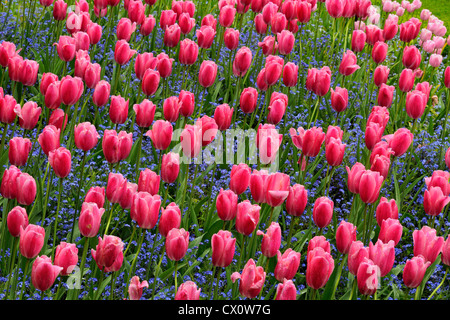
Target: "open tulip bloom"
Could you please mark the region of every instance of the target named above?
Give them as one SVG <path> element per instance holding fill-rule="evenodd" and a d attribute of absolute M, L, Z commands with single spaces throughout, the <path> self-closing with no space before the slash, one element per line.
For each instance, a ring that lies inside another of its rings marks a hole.
<path fill-rule="evenodd" d="M 0 4 L 0 115 L 0 291 L 4 300 L 236 300 L 240 299 L 277 300 L 449 300 L 450 241 L 448 235 L 450 199 L 450 64 L 447 47 L 450 43 L 444 0 L 233 0 L 206 1 L 194 0 L 59 0 L 15 1 Z"/>

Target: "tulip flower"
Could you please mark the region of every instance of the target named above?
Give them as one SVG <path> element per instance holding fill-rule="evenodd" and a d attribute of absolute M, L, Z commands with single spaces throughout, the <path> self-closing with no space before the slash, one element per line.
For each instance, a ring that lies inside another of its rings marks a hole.
<path fill-rule="evenodd" d="M 40 256 L 33 262 L 31 274 L 31 280 L 34 287 L 39 290 L 44 292 L 51 288 L 55 281 L 57 277 L 64 268 L 53 264 L 50 258 L 44 255 Z"/>
<path fill-rule="evenodd" d="M 260 211 L 261 207 L 257 205 L 252 205 L 249 200 L 245 200 L 237 205 L 236 226 L 236 230 L 243 235 L 248 236 L 254 231 L 258 223 L 260 215 Z"/>
<path fill-rule="evenodd" d="M 143 289 L 148 287 L 148 282 L 144 280 L 145 281 L 140 282 L 140 280 L 138 276 L 133 276 L 128 287 L 128 293 L 131 301 L 132 300 L 140 300 L 142 296 L 143 292 Z"/>
<path fill-rule="evenodd" d="M 334 261 L 331 255 L 320 247 L 318 247 L 308 252 L 307 256 L 307 260 L 306 281 L 308 286 L 316 290 L 324 287 L 332 273 L 334 269 Z"/>
<path fill-rule="evenodd" d="M 36 257 L 42 249 L 44 242 L 45 235 L 45 231 L 43 227 L 36 225 L 32 224 L 28 224 L 24 229 L 21 225 L 20 227 L 19 238 L 19 248 L 21 255 L 28 259 L 32 259 Z"/>
<path fill-rule="evenodd" d="M 270 225 L 267 229 L 267 233 L 264 234 L 261 230 L 258 230 L 256 234 L 263 236 L 261 247 L 262 254 L 267 257 L 270 258 L 276 255 L 280 247 L 281 243 L 281 229 L 278 223 L 272 221 Z"/>
<path fill-rule="evenodd" d="M 266 273 L 263 268 L 264 267 L 259 266 L 257 267 L 253 259 L 249 259 L 245 266 L 241 274 L 235 272 L 231 275 L 231 279 L 233 283 L 238 279 L 240 279 L 239 287 L 239 291 L 242 296 L 246 297 L 251 299 L 256 297 L 261 291 L 265 281 Z"/>
<path fill-rule="evenodd" d="M 425 261 L 433 263 L 441 251 L 444 243 L 444 238 L 436 235 L 436 230 L 431 228 L 427 226 L 423 226 L 421 230 L 414 230 L 413 235 L 413 239 L 414 247 L 413 251 L 415 256 L 423 255 Z"/>
<path fill-rule="evenodd" d="M 188 248 L 189 242 L 189 233 L 183 229 L 172 228 L 168 233 L 166 237 L 165 243 L 166 253 L 169 259 L 173 261 L 178 261 L 182 259 L 185 255 Z"/>
<path fill-rule="evenodd" d="M 406 287 L 411 288 L 417 288 L 422 282 L 424 276 L 427 269 L 431 264 L 431 262 L 425 260 L 423 256 L 419 255 L 407 260 L 403 270 L 403 281 Z"/>
<path fill-rule="evenodd" d="M 277 254 L 277 263 L 274 270 L 274 275 L 277 280 L 281 282 L 285 279 L 292 280 L 297 272 L 300 264 L 300 259 L 301 257 L 300 253 L 295 251 L 289 248 L 282 254 L 278 249 Z"/>
<path fill-rule="evenodd" d="M 28 226 L 29 222 L 28 216 L 26 211 L 24 207 L 19 206 L 15 206 L 8 214 L 7 217 L 7 224 L 8 230 L 12 236 L 16 238 L 20 236 L 20 228 L 24 229 Z"/>
<path fill-rule="evenodd" d="M 212 264 L 217 267 L 225 267 L 229 266 L 232 262 L 234 256 L 236 239 L 232 238 L 232 234 L 228 231 L 221 230 L 212 236 L 211 242 L 212 256 Z"/>
<path fill-rule="evenodd" d="M 96 263 L 100 270 L 107 272 L 112 272 L 117 271 L 121 268 L 123 261 L 123 247 L 124 245 L 122 241 L 119 237 L 105 234 L 103 238 L 99 237 L 98 239 L 99 241 L 95 249 L 97 250 L 91 249 L 91 254 Z"/>
<path fill-rule="evenodd" d="M 62 276 L 66 276 L 70 274 L 74 269 L 78 262 L 78 249 L 75 244 L 62 241 L 56 248 L 55 253 L 54 262 L 55 266 L 61 267 L 63 269 L 59 272 Z"/>

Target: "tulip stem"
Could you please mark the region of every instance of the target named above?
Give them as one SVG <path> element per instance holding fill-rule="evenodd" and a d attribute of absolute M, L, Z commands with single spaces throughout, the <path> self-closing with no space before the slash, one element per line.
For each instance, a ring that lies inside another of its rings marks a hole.
<path fill-rule="evenodd" d="M 25 286 L 25 280 L 28 272 L 30 261 L 30 259 L 27 259 L 25 267 L 25 272 L 23 274 L 22 286 L 20 296 L 19 295 L 19 300 L 22 300 L 23 295 Z"/>
<path fill-rule="evenodd" d="M 129 284 L 131 277 L 134 273 L 134 271 L 136 264 L 137 258 L 140 252 L 146 233 L 147 229 L 140 228 L 140 232 L 141 234 L 138 246 L 134 259 L 133 259 L 130 271 L 128 275 L 128 278 L 126 283 Z M 125 299 L 128 295 L 128 290 L 126 290 L 125 295 Z"/>
<path fill-rule="evenodd" d="M 209 300 L 212 300 L 213 296 L 212 297 L 213 289 L 213 285 L 216 272 L 217 266 L 214 266 L 211 276 L 210 289 L 209 296 Z"/>
<path fill-rule="evenodd" d="M 296 216 L 292 216 L 291 223 L 290 221 L 290 226 L 289 226 L 290 228 L 286 244 L 289 246 L 294 232 L 296 219 L 297 218 Z"/>
<path fill-rule="evenodd" d="M 105 231 L 104 230 L 104 235 L 107 234 L 111 220 L 113 214 L 114 204 L 112 204 L 109 217 L 108 220 Z"/>
<path fill-rule="evenodd" d="M 367 220 L 367 213 L 368 205 L 366 202 L 364 209 L 364 218 L 363 216 L 364 223 L 363 240 L 364 246 L 366 243 L 367 230 L 368 228 L 367 223 L 366 218 Z"/>
<path fill-rule="evenodd" d="M 78 217 L 79 207 L 79 201 L 81 189 L 82 184 L 83 186 L 84 171 L 86 160 L 86 156 L 87 152 L 85 150 L 83 153 L 83 157 L 81 167 L 80 180 L 80 184 L 77 192 L 76 205 L 75 210 L 75 214 L 73 218 L 73 222 L 71 232 L 71 242 L 75 241 L 74 240 L 75 227 L 76 219 L 77 215 Z"/>
<path fill-rule="evenodd" d="M 447 266 L 445 273 L 441 282 L 435 289 L 428 298 L 427 300 L 430 300 L 443 284 L 446 278 L 449 268 Z"/>
<path fill-rule="evenodd" d="M 56 237 L 56 233 L 58 222 L 58 218 L 60 209 L 61 201 L 62 188 L 63 184 L 63 178 L 60 178 L 59 180 L 58 199 L 57 209 L 55 217 L 54 228 L 53 233 L 53 237 L 52 256 L 52 260 L 54 257 L 55 249 Z"/>
<path fill-rule="evenodd" d="M 161 263 L 164 256 L 164 251 L 165 247 L 163 244 L 160 256 L 160 259 L 157 266 L 156 266 L 154 275 L 154 279 L 152 291 L 152 300 L 154 300 L 155 295 L 155 291 L 157 279 L 157 275 L 158 276 Z"/>
<path fill-rule="evenodd" d="M 178 261 L 176 261 L 175 264 L 174 276 L 175 286 L 175 295 L 176 297 L 178 287 L 177 284 L 177 275 Z"/>
<path fill-rule="evenodd" d="M 12 254 L 12 259 L 10 263 L 10 271 L 8 277 L 7 286 L 6 284 L 5 301 L 8 295 L 7 293 L 8 293 L 11 277 L 15 263 L 17 248 L 19 241 L 19 237 L 15 237 L 14 240 L 14 242 Z M 14 285 L 13 288 L 15 287 Z"/>
<path fill-rule="evenodd" d="M 83 274 L 86 260 L 89 242 L 89 238 L 87 237 L 85 237 L 85 239 L 83 249 L 82 257 L 80 265 L 80 275 L 79 284 L 80 288 L 78 288 L 77 293 L 76 299 L 78 299 L 79 293 L 79 291 L 81 287 L 81 283 L 83 278 Z"/>

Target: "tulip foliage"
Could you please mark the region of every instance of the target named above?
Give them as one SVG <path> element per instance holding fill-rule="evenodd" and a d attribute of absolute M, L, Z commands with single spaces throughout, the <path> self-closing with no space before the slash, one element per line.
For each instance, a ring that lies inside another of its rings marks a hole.
<path fill-rule="evenodd" d="M 450 75 L 446 26 L 417 0 L 399 2 L 392 0 L 235 0 L 204 1 L 192 0 L 80 0 L 71 5 L 63 0 L 41 0 L 37 3 L 10 1 L 0 4 L 3 28 L 0 32 L 0 278 L 0 296 L 5 299 L 100 300 L 152 300 L 263 299 L 268 300 L 449 299 L 447 273 L 450 264 L 449 209 L 450 195 L 450 148 L 449 141 Z"/>

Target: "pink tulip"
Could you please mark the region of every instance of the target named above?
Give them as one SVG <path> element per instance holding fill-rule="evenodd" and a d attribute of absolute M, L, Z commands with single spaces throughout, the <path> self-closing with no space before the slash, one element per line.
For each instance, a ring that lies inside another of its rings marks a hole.
<path fill-rule="evenodd" d="M 290 248 L 288 248 L 282 255 L 280 251 L 277 251 L 277 263 L 274 270 L 274 274 L 275 278 L 279 281 L 283 281 L 283 279 L 292 280 L 297 272 L 300 264 L 300 260 L 301 256 L 300 253 L 295 251 Z"/>
<path fill-rule="evenodd" d="M 91 254 L 96 263 L 100 270 L 107 272 L 112 272 L 117 271 L 121 268 L 123 261 L 123 248 L 124 244 L 120 238 L 116 236 L 110 235 L 104 235 L 103 238 L 99 237 L 98 239 L 99 241 L 95 249 L 97 250 L 91 249 Z"/>
<path fill-rule="evenodd" d="M 44 242 L 45 235 L 45 231 L 43 227 L 36 225 L 32 224 L 28 224 L 24 229 L 21 225 L 20 227 L 19 242 L 19 248 L 21 255 L 28 259 L 32 259 L 36 257 L 42 249 Z"/>
<path fill-rule="evenodd" d="M 28 216 L 26 211 L 24 207 L 18 206 L 16 206 L 8 212 L 7 219 L 7 224 L 8 230 L 12 236 L 16 238 L 20 236 L 20 228 L 24 229 L 28 226 L 29 222 Z"/>
<path fill-rule="evenodd" d="M 180 159 L 178 154 L 176 153 L 170 152 L 166 154 L 165 153 L 162 157 L 161 174 L 161 179 L 165 182 L 170 184 L 171 183 L 175 182 L 178 176 L 180 167 Z"/>
<path fill-rule="evenodd" d="M 280 247 L 281 243 L 281 229 L 278 223 L 272 222 L 267 229 L 267 233 L 265 234 L 259 229 L 256 234 L 263 236 L 261 247 L 262 254 L 267 257 L 270 258 L 276 255 Z"/>
<path fill-rule="evenodd" d="M 263 267 L 259 266 L 257 267 L 253 259 L 249 259 L 245 266 L 241 274 L 235 272 L 231 275 L 231 279 L 233 283 L 238 279 L 240 279 L 239 287 L 239 291 L 242 296 L 246 297 L 251 299 L 256 297 L 261 291 L 265 281 L 266 274 Z"/>
<path fill-rule="evenodd" d="M 343 254 L 348 254 L 350 250 L 351 245 L 355 240 L 356 242 L 356 226 L 355 226 L 351 223 L 342 220 L 337 229 L 336 234 L 336 246 L 339 252 Z"/>
<path fill-rule="evenodd" d="M 248 236 L 254 231 L 259 221 L 261 207 L 257 205 L 252 205 L 249 200 L 245 200 L 237 205 L 236 226 L 236 230 L 243 235 Z"/>
<path fill-rule="evenodd" d="M 153 196 L 158 194 L 160 185 L 160 176 L 158 175 L 153 171 L 147 168 L 140 172 L 138 182 L 138 191 L 141 192 L 146 192 Z"/>
<path fill-rule="evenodd" d="M 414 247 L 413 251 L 415 256 L 422 255 L 427 262 L 433 263 L 441 251 L 444 243 L 444 238 L 436 235 L 436 230 L 431 228 L 427 226 L 423 226 L 421 230 L 414 230 L 413 235 L 413 239 Z"/>
<path fill-rule="evenodd" d="M 389 241 L 393 241 L 396 246 L 400 240 L 402 236 L 403 228 L 401 224 L 397 219 L 388 218 L 384 220 L 383 219 L 378 237 L 379 240 L 383 241 L 383 243 L 388 243 Z"/>
<path fill-rule="evenodd" d="M 60 275 L 65 276 L 69 275 L 74 269 L 78 262 L 78 249 L 74 243 L 69 243 L 62 241 L 56 248 L 55 252 L 54 261 L 55 266 L 61 267 Z"/>
<path fill-rule="evenodd" d="M 211 242 L 212 256 L 212 264 L 217 267 L 221 267 L 223 268 L 229 266 L 232 262 L 234 256 L 236 239 L 232 238 L 232 234 L 228 231 L 221 230 L 212 236 Z"/>
<path fill-rule="evenodd" d="M 9 142 L 8 159 L 11 164 L 18 167 L 23 166 L 26 164 L 29 154 L 31 150 L 31 141 L 27 138 L 17 137 L 13 137 Z"/>
<path fill-rule="evenodd" d="M 136 222 L 139 227 L 145 229 L 153 229 L 158 221 L 159 212 L 161 203 L 161 197 L 158 195 L 151 195 L 149 192 L 141 191 L 134 194 L 130 211 L 130 216 L 132 220 Z"/>
<path fill-rule="evenodd" d="M 38 257 L 33 263 L 31 273 L 31 280 L 34 287 L 42 292 L 46 291 L 51 288 L 55 281 L 58 275 L 59 275 L 63 268 L 53 264 L 50 258 L 44 255 Z"/>
<path fill-rule="evenodd" d="M 183 229 L 172 228 L 168 233 L 165 242 L 166 253 L 169 259 L 173 261 L 178 261 L 182 259 L 185 255 L 188 248 L 189 242 L 189 233 Z"/>
<path fill-rule="evenodd" d="M 63 147 L 61 147 L 49 152 L 48 160 L 55 173 L 57 177 L 61 178 L 65 178 L 69 175 L 71 168 L 71 154 L 69 150 Z"/>
<path fill-rule="evenodd" d="M 316 290 L 324 287 L 332 273 L 334 269 L 334 261 L 331 255 L 320 247 L 318 247 L 308 252 L 307 257 L 306 281 L 308 286 Z"/>
<path fill-rule="evenodd" d="M 140 300 L 142 296 L 143 292 L 143 289 L 148 287 L 148 282 L 144 280 L 145 281 L 140 282 L 140 280 L 138 276 L 133 276 L 131 280 L 128 288 L 128 292 L 130 297 L 130 300 Z"/>

